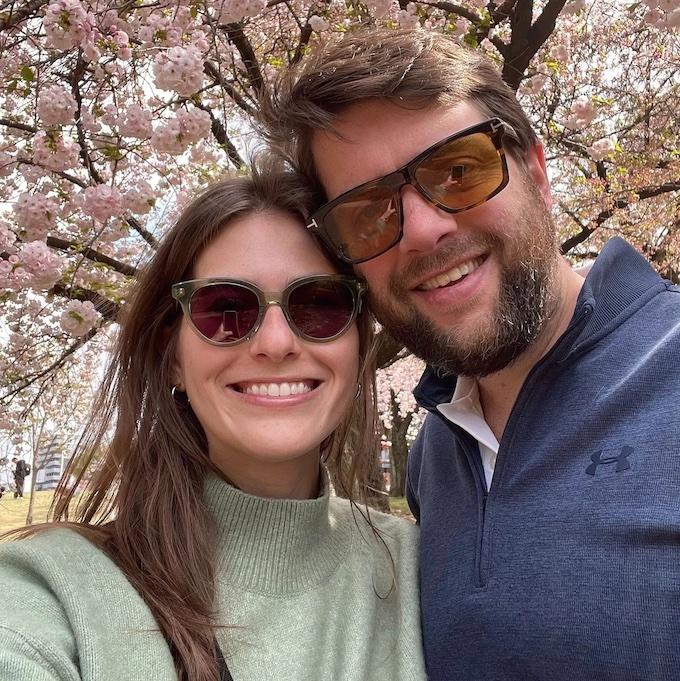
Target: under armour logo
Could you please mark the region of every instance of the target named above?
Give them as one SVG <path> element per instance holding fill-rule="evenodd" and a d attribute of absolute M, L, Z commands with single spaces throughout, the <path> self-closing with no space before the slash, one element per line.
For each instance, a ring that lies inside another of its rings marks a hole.
<path fill-rule="evenodd" d="M 605 458 L 601 458 L 602 450 L 600 450 L 592 454 L 590 458 L 592 462 L 587 468 L 585 473 L 594 476 L 599 465 L 611 464 L 616 463 L 616 473 L 630 469 L 631 467 L 628 457 L 634 452 L 633 448 L 629 446 L 624 446 L 619 455 Z"/>

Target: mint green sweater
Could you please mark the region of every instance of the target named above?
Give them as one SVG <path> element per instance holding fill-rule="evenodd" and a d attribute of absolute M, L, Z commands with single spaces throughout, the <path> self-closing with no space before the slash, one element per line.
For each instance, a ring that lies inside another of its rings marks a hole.
<path fill-rule="evenodd" d="M 218 631 L 217 637 L 235 681 L 424 681 L 419 618 L 417 578 L 417 527 L 385 514 L 370 513 L 374 524 L 380 529 L 396 563 L 397 590 L 387 598 L 377 598 L 388 591 L 391 581 L 389 558 L 359 514 L 353 514 L 348 502 L 327 495 L 313 500 L 277 500 L 248 496 L 214 477 L 207 477 L 204 499 L 217 522 L 217 602 L 220 624 L 235 625 Z M 147 606 L 107 555 L 71 530 L 54 529 L 30 539 L 0 545 L 0 680 L 5 681 L 162 681 L 176 679 L 170 652 Z"/>

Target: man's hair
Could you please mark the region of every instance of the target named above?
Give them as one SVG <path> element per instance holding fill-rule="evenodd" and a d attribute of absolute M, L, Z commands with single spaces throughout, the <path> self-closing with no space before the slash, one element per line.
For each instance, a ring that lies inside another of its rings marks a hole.
<path fill-rule="evenodd" d="M 327 44 L 308 57 L 300 64 L 285 71 L 275 84 L 270 97 L 261 103 L 261 121 L 264 135 L 273 147 L 298 169 L 318 184 L 311 148 L 312 134 L 318 130 L 334 132 L 333 125 L 337 115 L 351 105 L 374 99 L 384 99 L 407 108 L 421 109 L 434 104 L 455 105 L 468 99 L 489 117 L 500 117 L 515 129 L 519 136 L 520 158 L 536 143 L 536 134 L 513 92 L 502 80 L 498 71 L 488 59 L 478 51 L 462 46 L 452 37 L 435 32 L 418 29 L 401 30 L 372 28 L 353 31 L 340 40 Z"/>

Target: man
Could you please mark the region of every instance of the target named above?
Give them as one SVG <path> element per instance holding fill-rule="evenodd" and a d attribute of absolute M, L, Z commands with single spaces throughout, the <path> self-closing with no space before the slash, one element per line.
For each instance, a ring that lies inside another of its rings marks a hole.
<path fill-rule="evenodd" d="M 13 457 L 12 461 L 15 465 L 14 476 L 15 487 L 14 498 L 20 497 L 23 498 L 23 490 L 25 479 L 30 472 L 30 465 L 26 463 L 23 459 L 17 459 L 17 457 Z"/>
<path fill-rule="evenodd" d="M 351 264 L 368 282 L 373 309 L 384 326 L 429 364 L 415 394 L 429 414 L 410 455 L 407 494 L 422 531 L 421 598 L 425 650 L 430 681 L 569 680 L 660 680 L 680 678 L 680 450 L 680 291 L 660 278 L 638 253 L 619 238 L 608 242 L 584 281 L 559 254 L 550 215 L 551 197 L 542 148 L 514 97 L 484 58 L 444 37 L 421 31 L 375 31 L 346 36 L 285 76 L 266 115 L 272 140 L 324 190 L 326 203 L 310 218 L 310 227 L 337 258 Z"/>

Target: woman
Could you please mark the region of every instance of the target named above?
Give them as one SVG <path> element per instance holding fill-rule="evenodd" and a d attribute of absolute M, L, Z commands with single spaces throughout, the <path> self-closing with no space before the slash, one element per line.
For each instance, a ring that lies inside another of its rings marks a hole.
<path fill-rule="evenodd" d="M 229 679 L 219 660 L 222 654 L 235 681 L 424 679 L 417 601 L 416 527 L 332 496 L 320 460 L 338 469 L 340 491 L 360 503 L 375 450 L 373 370 L 371 364 L 372 322 L 361 308 L 363 285 L 332 267 L 304 227 L 309 198 L 296 177 L 270 168 L 251 177 L 226 180 L 210 189 L 187 208 L 142 275 L 129 305 L 92 425 L 69 472 L 86 470 L 95 453 L 105 449 L 69 529 L 51 529 L 0 547 L 0 579 L 6 604 L 0 620 L 0 678 L 11 681 L 138 679 Z M 55 517 L 65 521 L 75 486 L 58 490 Z"/>

